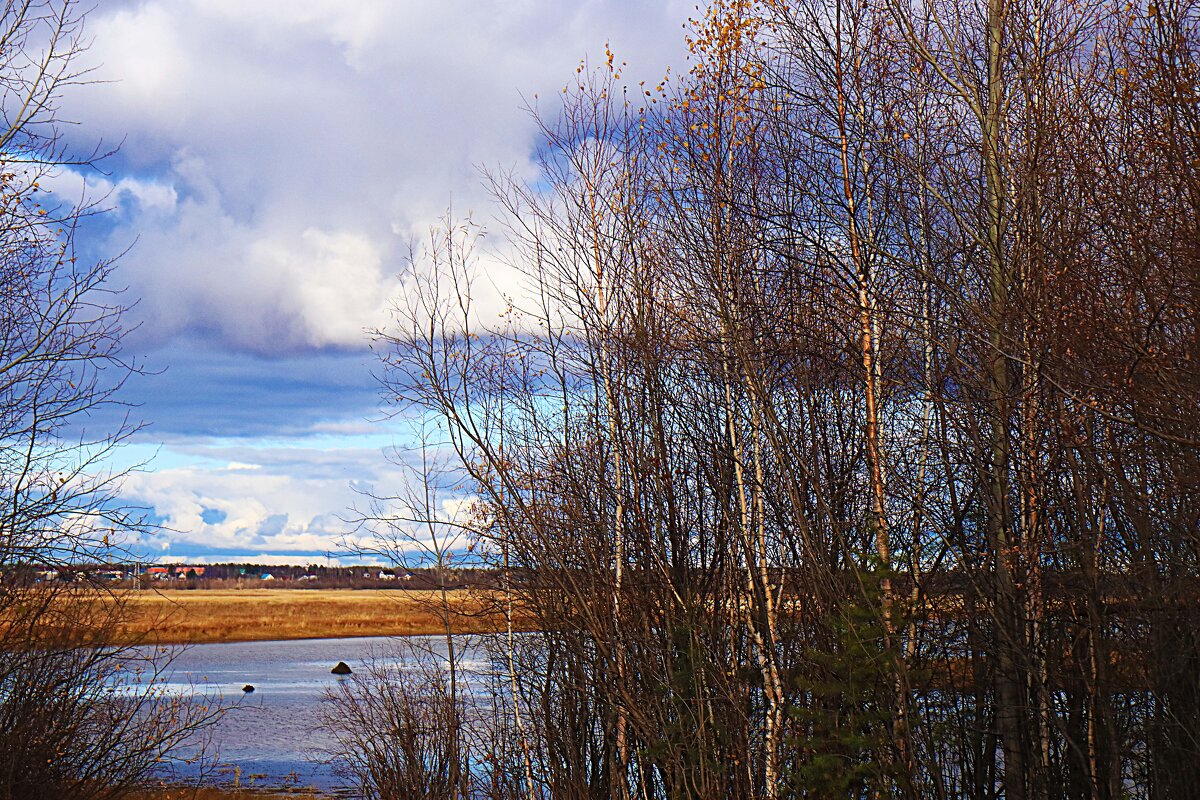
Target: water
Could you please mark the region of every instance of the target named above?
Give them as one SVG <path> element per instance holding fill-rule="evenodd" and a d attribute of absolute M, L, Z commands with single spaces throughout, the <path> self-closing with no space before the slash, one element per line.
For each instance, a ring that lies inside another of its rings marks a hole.
<path fill-rule="evenodd" d="M 233 708 L 213 728 L 211 749 L 217 750 L 218 782 L 265 787 L 310 786 L 326 792 L 350 793 L 321 752 L 334 744 L 329 735 L 321 729 L 321 700 L 325 691 L 343 679 L 329 672 L 338 661 L 344 661 L 358 672 L 371 659 L 405 660 L 394 639 L 366 638 L 300 640 L 198 645 L 187 648 L 174 659 L 163 690 L 184 695 L 218 691 Z M 409 643 L 444 655 L 445 644 L 439 637 L 413 637 Z M 242 687 L 247 684 L 255 686 L 255 692 L 244 695 Z"/>

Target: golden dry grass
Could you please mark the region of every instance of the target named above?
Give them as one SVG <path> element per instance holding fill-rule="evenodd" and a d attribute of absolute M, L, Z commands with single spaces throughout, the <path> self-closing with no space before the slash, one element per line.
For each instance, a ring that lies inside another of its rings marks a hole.
<path fill-rule="evenodd" d="M 143 641 L 166 644 L 184 644 L 288 639 L 435 634 L 445 630 L 439 617 L 440 595 L 431 591 L 375 590 L 304 590 L 222 589 L 218 590 L 136 591 L 121 595 L 127 611 L 117 629 L 117 639 L 128 642 Z M 484 611 L 491 605 L 489 593 L 459 590 L 450 593 L 454 631 L 466 633 L 496 629 L 503 620 Z"/>

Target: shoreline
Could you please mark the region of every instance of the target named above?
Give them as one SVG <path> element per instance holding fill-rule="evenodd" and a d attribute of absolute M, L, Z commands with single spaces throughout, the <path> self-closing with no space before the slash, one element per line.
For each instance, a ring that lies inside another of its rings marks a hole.
<path fill-rule="evenodd" d="M 130 800 L 337 800 L 345 795 L 330 794 L 309 788 L 291 790 L 223 787 L 198 787 L 182 786 L 165 787 L 136 792 L 130 796 Z"/>

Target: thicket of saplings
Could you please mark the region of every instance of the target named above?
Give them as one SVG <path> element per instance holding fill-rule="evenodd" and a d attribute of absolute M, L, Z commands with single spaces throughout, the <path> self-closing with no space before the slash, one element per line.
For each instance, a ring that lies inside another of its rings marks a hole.
<path fill-rule="evenodd" d="M 38 588 L 29 592 L 4 591 L 4 629 L 0 641 L 0 798 L 7 800 L 112 800 L 176 778 L 173 769 L 184 752 L 196 759 L 204 759 L 205 731 L 222 711 L 218 697 L 179 698 L 159 691 L 170 661 L 167 651 L 110 645 L 112 630 L 121 617 L 120 605 L 95 593 Z"/>
<path fill-rule="evenodd" d="M 374 797 L 903 798 L 1189 798 L 1200 783 L 1200 223 L 1200 10 L 1187 0 L 1114 4 L 1084 0 L 721 0 L 691 27 L 689 70 L 657 85 L 627 85 L 619 58 L 580 67 L 546 133 L 537 183 L 492 176 L 517 241 L 524 286 L 500 320 L 480 303 L 471 224 L 450 220 L 414 265 L 392 326 L 376 335 L 391 398 L 439 424 L 479 504 L 472 527 L 487 558 L 538 578 L 500 595 L 504 608 L 532 616 L 537 633 L 491 639 L 492 674 L 458 682 L 368 675 L 342 689 L 341 707 L 358 711 L 348 765 Z"/>

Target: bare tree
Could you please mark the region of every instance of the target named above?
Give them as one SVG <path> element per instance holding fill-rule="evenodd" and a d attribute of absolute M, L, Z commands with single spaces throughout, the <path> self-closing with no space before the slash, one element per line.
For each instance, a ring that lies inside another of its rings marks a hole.
<path fill-rule="evenodd" d="M 463 722 L 453 712 L 461 703 L 460 673 L 463 648 L 470 645 L 461 631 L 456 631 L 456 621 L 478 611 L 472 604 L 453 601 L 451 597 L 453 571 L 456 564 L 468 558 L 475 545 L 471 500 L 455 490 L 461 485 L 461 471 L 452 466 L 446 456 L 438 453 L 439 442 L 433 440 L 428 428 L 419 426 L 415 448 L 394 450 L 393 461 L 404 468 L 407 479 L 399 495 L 368 494 L 369 508 L 357 521 L 364 535 L 348 538 L 342 545 L 353 555 L 377 558 L 403 570 L 431 568 L 436 579 L 435 598 L 428 604 L 442 624 L 445 657 L 436 674 L 446 678 L 447 715 L 438 724 L 440 733 L 454 748 L 447 754 L 448 784 L 455 791 L 465 777 L 458 774 L 463 758 L 456 749 L 461 745 Z M 386 683 L 384 674 L 375 675 L 377 685 L 382 686 Z"/>
<path fill-rule="evenodd" d="M 137 368 L 121 351 L 125 307 L 111 261 L 85 262 L 75 248 L 81 222 L 98 209 L 84 197 L 74 204 L 49 201 L 40 182 L 68 167 L 89 169 L 100 152 L 72 153 L 60 136 L 59 102 L 65 89 L 86 80 L 79 66 L 85 47 L 82 9 L 69 0 L 29 0 L 0 7 L 0 329 L 0 698 L 0 798 L 121 797 L 163 771 L 175 747 L 197 736 L 219 710 L 205 704 L 158 697 L 155 687 L 167 662 L 128 648 L 112 647 L 108 638 L 123 604 L 61 581 L 34 581 L 35 572 L 71 574 L 71 567 L 119 558 L 130 538 L 148 530 L 141 513 L 120 498 L 121 471 L 112 466 L 111 456 L 138 428 L 126 415 L 109 428 L 97 422 L 121 408 L 120 389 Z"/>

